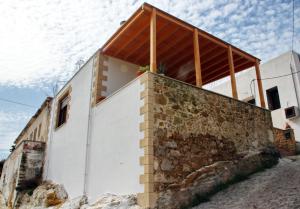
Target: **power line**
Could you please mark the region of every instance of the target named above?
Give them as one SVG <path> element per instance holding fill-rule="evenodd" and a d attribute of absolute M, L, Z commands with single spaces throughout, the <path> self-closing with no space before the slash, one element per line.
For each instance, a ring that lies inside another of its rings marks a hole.
<path fill-rule="evenodd" d="M 291 47 L 293 52 L 294 44 L 294 35 L 295 31 L 294 33 L 295 28 L 294 30 L 295 26 L 295 20 L 294 15 L 295 5 L 294 0 L 292 0 L 292 40 Z"/>
<path fill-rule="evenodd" d="M 0 100 L 6 102 L 20 105 L 32 108 L 36 109 L 37 107 L 30 105 L 22 103 L 7 99 L 3 98 L 0 98 Z"/>
<path fill-rule="evenodd" d="M 268 80 L 280 78 L 288 76 L 295 74 L 300 73 L 300 71 L 296 71 L 296 72 L 291 73 L 278 76 L 270 77 L 259 79 L 260 80 Z M 250 88 L 252 97 L 256 98 L 256 97 L 255 93 L 253 95 L 252 89 L 252 85 L 253 85 L 255 80 L 259 80 L 257 79 L 252 79 L 250 83 Z M 255 91 L 255 87 L 254 86 L 254 91 Z"/>

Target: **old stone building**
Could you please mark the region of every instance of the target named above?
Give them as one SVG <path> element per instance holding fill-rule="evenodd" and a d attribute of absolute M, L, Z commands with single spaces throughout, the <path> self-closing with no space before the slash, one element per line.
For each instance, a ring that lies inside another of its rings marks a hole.
<path fill-rule="evenodd" d="M 51 103 L 52 99 L 53 98 L 50 97 L 46 98 L 46 99 L 38 110 L 26 125 L 19 135 L 16 139 L 15 141 L 15 145 L 17 146 L 22 142 L 27 140 L 34 141 L 47 142 L 48 138 L 49 126 L 50 119 Z"/>
<path fill-rule="evenodd" d="M 28 189 L 33 186 L 33 187 L 40 183 L 42 175 L 42 170 L 44 163 L 45 147 L 48 137 L 50 115 L 52 98 L 48 97 L 23 129 L 15 141 L 15 145 L 16 147 L 8 157 L 4 163 L 3 170 L 0 181 L 0 189 L 4 199 L 5 205 L 9 208 L 15 208 L 18 204 L 18 194 L 22 191 Z"/>

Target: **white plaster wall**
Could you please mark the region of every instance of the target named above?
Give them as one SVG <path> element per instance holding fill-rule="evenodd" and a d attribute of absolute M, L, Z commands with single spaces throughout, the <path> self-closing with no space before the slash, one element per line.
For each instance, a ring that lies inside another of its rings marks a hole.
<path fill-rule="evenodd" d="M 129 194 L 143 192 L 143 185 L 139 183 L 139 177 L 143 172 L 143 167 L 139 165 L 139 159 L 143 154 L 143 150 L 139 146 L 139 141 L 143 138 L 142 134 L 139 130 L 139 125 L 143 118 L 140 115 L 140 107 L 143 105 L 140 99 L 140 93 L 144 88 L 140 83 L 139 78 L 135 79 L 138 66 L 112 58 L 108 59 L 108 80 L 106 84 L 109 94 L 106 99 L 97 104 L 91 111 L 90 132 L 88 134 L 88 120 L 90 100 L 90 90 L 93 62 L 93 58 L 76 74 L 54 99 L 53 104 L 54 108 L 57 104 L 57 98 L 70 86 L 72 87 L 70 105 L 69 117 L 66 123 L 57 129 L 54 128 L 53 115 L 51 119 L 51 129 L 49 133 L 49 137 L 48 148 L 44 178 L 52 181 L 56 183 L 63 184 L 71 198 L 84 194 L 85 188 L 89 199 L 94 200 L 104 193 L 108 192 L 118 194 Z M 86 147 L 88 151 L 86 165 Z M 86 174 L 86 189 L 84 180 Z M 85 168 L 87 165 L 87 172 L 85 175 Z M 87 142 L 88 135 L 90 136 Z"/>
<path fill-rule="evenodd" d="M 139 125 L 143 118 L 140 115 L 140 107 L 143 105 L 140 99 L 140 93 L 143 89 L 139 79 L 136 79 L 123 88 L 101 102 L 93 110 L 93 123 L 91 137 L 91 143 L 89 160 L 88 185 L 87 189 L 89 198 L 93 200 L 101 194 L 109 192 L 116 194 L 130 194 L 143 192 L 143 186 L 139 182 L 139 175 L 143 173 L 143 167 L 139 165 L 139 157 L 143 155 L 143 151 L 139 146 L 139 140 L 143 138 L 142 134 L 139 130 Z"/>
<path fill-rule="evenodd" d="M 103 73 L 108 76 L 106 77 L 109 79 L 102 84 L 107 87 L 107 91 L 105 92 L 104 96 L 108 96 L 122 87 L 137 77 L 137 73 L 139 66 L 136 65 L 122 60 L 111 57 L 108 57 L 107 65 L 108 67 L 108 71 Z"/>
<path fill-rule="evenodd" d="M 69 82 L 64 89 L 61 90 L 57 97 L 54 98 L 53 106 L 57 106 L 57 98 L 63 93 L 65 89 L 71 86 L 72 89 L 71 94 L 69 117 L 64 125 L 56 129 L 52 118 L 51 122 L 50 139 L 48 143 L 47 164 L 47 168 L 45 168 L 45 178 L 64 185 L 70 197 L 73 198 L 83 194 L 85 163 L 85 152 L 87 135 L 88 117 L 90 101 L 90 92 L 93 61 L 92 57 L 85 65 Z"/>
<path fill-rule="evenodd" d="M 268 104 L 266 94 L 266 90 L 276 86 L 278 87 L 279 94 L 281 106 L 281 109 L 276 110 L 271 112 L 274 127 L 284 129 L 287 123 L 294 129 L 295 133 L 296 140 L 300 141 L 300 119 L 296 119 L 290 120 L 285 119 L 284 108 L 291 106 L 298 106 L 297 99 L 294 87 L 293 77 L 291 76 L 284 77 L 262 81 L 263 88 L 266 105 L 268 108 Z M 284 54 L 265 63 L 260 66 L 261 70 L 261 79 L 275 77 L 291 73 L 290 66 L 291 51 Z M 239 99 L 242 100 L 246 99 L 252 96 L 250 88 L 250 84 L 251 80 L 256 78 L 255 69 L 251 67 L 247 72 L 243 72 L 238 74 L 236 78 L 238 94 Z M 212 88 L 213 91 L 229 96 L 231 96 L 231 87 L 230 80 L 221 84 Z M 255 93 L 256 105 L 260 107 L 260 103 L 257 85 L 257 81 L 255 79 L 255 92 L 253 89 L 253 94 Z M 299 71 L 300 69 L 299 61 L 296 59 L 296 69 L 293 71 Z M 299 85 L 299 79 L 296 79 L 296 85 Z M 300 97 L 300 91 L 299 94 Z"/>

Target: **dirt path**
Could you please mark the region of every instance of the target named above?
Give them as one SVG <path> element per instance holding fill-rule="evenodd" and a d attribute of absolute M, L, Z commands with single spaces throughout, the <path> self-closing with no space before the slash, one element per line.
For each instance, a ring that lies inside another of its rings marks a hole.
<path fill-rule="evenodd" d="M 280 160 L 279 164 L 277 166 L 262 172 L 250 176 L 248 180 L 233 185 L 211 197 L 209 201 L 201 204 L 192 209 L 300 209 L 300 156 L 297 156 L 294 161 L 285 158 Z"/>

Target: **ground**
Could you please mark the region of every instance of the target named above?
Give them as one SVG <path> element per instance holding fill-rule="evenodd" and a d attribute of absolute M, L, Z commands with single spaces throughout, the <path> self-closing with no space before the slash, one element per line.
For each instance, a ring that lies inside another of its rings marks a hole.
<path fill-rule="evenodd" d="M 226 189 L 219 192 L 210 198 L 208 202 L 205 202 L 191 209 L 300 209 L 300 156 L 296 156 L 298 157 L 286 158 L 281 159 L 278 165 L 270 169 L 255 174 L 251 176 L 246 180 L 230 186 Z M 91 207 L 86 205 L 81 207 L 83 209 L 102 209 L 104 204 L 106 209 L 112 209 L 139 208 L 133 205 L 130 207 L 124 207 L 124 204 L 118 204 L 123 201 L 113 201 L 107 204 L 107 198 L 103 198 L 97 205 Z M 72 209 L 79 207 L 71 207 L 72 204 L 67 204 L 62 208 Z M 0 208 L 6 208 L 1 203 L 1 192 L 0 195 Z M 72 203 L 77 203 L 74 199 Z M 121 205 L 123 207 L 117 207 Z"/>
<path fill-rule="evenodd" d="M 298 157 L 286 158 L 281 159 L 278 165 L 274 167 L 250 176 L 249 179 L 233 185 L 224 190 L 219 192 L 210 198 L 208 202 L 205 202 L 193 208 L 194 209 L 280 209 L 300 209 L 300 156 L 296 156 Z"/>

